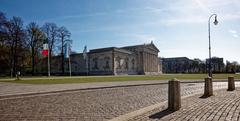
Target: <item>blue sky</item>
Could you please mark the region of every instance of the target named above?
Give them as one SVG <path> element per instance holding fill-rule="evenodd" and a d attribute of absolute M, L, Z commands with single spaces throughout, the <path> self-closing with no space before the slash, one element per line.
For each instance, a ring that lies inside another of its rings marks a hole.
<path fill-rule="evenodd" d="M 212 56 L 224 57 L 225 60 L 236 61 L 240 62 L 240 0 L 0 0 L 0 10 L 6 13 L 7 17 L 18 16 L 24 20 L 25 24 L 34 21 L 41 25 L 46 22 L 53 22 L 60 26 L 66 26 L 72 34 L 73 44 L 73 51 L 82 52 L 85 45 L 90 49 L 114 46 L 118 47 L 138 44 L 149 43 L 153 40 L 153 41 L 160 51 L 159 56 L 162 57 L 179 57 L 183 56 L 191 58 L 197 58 L 204 59 L 208 57 L 208 36 L 207 25 L 208 17 L 213 13 L 218 14 L 219 25 L 215 26 L 211 23 L 212 51 Z"/>

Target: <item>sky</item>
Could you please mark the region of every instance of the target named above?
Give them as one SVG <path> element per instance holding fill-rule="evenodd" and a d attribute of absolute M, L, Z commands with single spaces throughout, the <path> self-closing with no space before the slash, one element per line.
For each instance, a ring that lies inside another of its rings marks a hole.
<path fill-rule="evenodd" d="M 118 47 L 149 43 L 152 41 L 160 50 L 159 57 L 179 57 L 198 58 L 203 59 L 208 58 L 208 19 L 211 14 L 216 13 L 219 24 L 215 26 L 212 22 L 214 21 L 214 16 L 211 20 L 211 36 L 212 56 L 223 57 L 225 61 L 227 60 L 240 62 L 240 0 L 0 0 L 0 11 L 6 13 L 8 18 L 14 16 L 18 16 L 22 18 L 25 25 L 31 22 L 37 22 L 40 26 L 47 22 L 53 22 L 60 26 L 65 26 L 71 33 L 71 38 L 73 41 L 73 50 L 77 52 L 82 52 L 86 44 L 89 50 L 90 49 L 109 47 Z"/>

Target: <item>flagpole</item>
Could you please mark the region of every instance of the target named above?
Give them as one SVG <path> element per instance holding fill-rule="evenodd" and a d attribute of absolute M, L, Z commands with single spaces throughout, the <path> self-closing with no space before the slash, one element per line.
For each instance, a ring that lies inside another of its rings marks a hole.
<path fill-rule="evenodd" d="M 49 44 L 49 40 L 47 45 L 48 53 L 48 76 L 50 77 L 51 76 L 50 73 L 50 57 Z"/>
<path fill-rule="evenodd" d="M 86 64 L 85 66 L 86 70 L 85 68 L 85 73 L 88 77 L 88 72 L 89 74 L 88 69 L 88 61 L 87 50 L 87 46 L 85 44 L 83 52 L 83 57 L 85 61 L 85 65 Z"/>
<path fill-rule="evenodd" d="M 50 58 L 49 53 L 49 49 L 48 51 L 48 75 L 50 78 L 50 59 L 49 56 Z"/>
<path fill-rule="evenodd" d="M 69 74 L 71 78 L 71 65 L 70 52 L 70 45 L 69 48 Z"/>
<path fill-rule="evenodd" d="M 88 56 L 86 56 L 86 65 L 87 75 L 88 77 Z"/>
<path fill-rule="evenodd" d="M 71 78 L 71 64 L 70 55 L 69 57 L 69 74 Z"/>

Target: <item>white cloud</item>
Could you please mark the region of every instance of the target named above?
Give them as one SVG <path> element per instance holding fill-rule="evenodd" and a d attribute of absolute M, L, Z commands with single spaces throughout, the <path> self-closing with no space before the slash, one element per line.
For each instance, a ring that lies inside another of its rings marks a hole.
<path fill-rule="evenodd" d="M 229 30 L 230 33 L 235 34 L 238 32 L 234 30 Z"/>
<path fill-rule="evenodd" d="M 139 41 L 148 42 L 149 42 L 157 40 L 157 37 L 153 35 L 143 34 L 130 34 L 132 35 L 128 35 L 131 39 Z"/>
<path fill-rule="evenodd" d="M 233 34 L 233 38 L 234 37 L 238 38 L 239 36 L 237 34 Z"/>
<path fill-rule="evenodd" d="M 235 30 L 230 29 L 228 32 L 234 37 L 237 38 L 239 37 L 238 32 Z"/>
<path fill-rule="evenodd" d="M 162 9 L 153 7 L 147 6 L 149 7 L 145 7 L 144 9 L 149 12 L 155 12 L 156 13 L 163 12 L 167 9 L 160 8 Z"/>
<path fill-rule="evenodd" d="M 225 21 L 232 20 L 240 20 L 240 13 L 235 13 L 233 14 L 229 13 L 225 13 L 227 14 L 222 14 L 221 17 L 222 20 L 227 20 Z"/>
<path fill-rule="evenodd" d="M 132 28 L 137 27 L 148 26 L 163 25 L 172 26 L 180 24 L 206 24 L 209 17 L 211 13 L 217 13 L 219 21 L 223 23 L 223 21 L 236 20 L 240 20 L 240 7 L 240 1 L 236 0 L 176 0 L 175 2 L 162 6 L 150 5 L 142 7 L 136 6 L 136 8 L 118 9 L 110 11 L 96 12 L 97 13 L 80 14 L 64 16 L 54 19 L 66 20 L 71 19 L 81 19 L 90 17 L 101 18 L 105 16 L 110 16 L 125 15 L 128 17 L 132 15 L 140 17 L 144 14 L 149 14 L 149 16 L 152 16 L 149 20 L 147 19 L 143 22 L 139 19 L 142 23 L 137 22 L 130 25 Z M 120 30 L 124 28 L 122 25 L 115 24 L 114 27 L 110 27 L 104 26 L 100 28 L 90 28 L 80 31 L 82 32 L 103 31 Z M 154 37 L 145 36 L 137 37 L 140 38 L 150 38 L 154 39 Z M 234 37 L 238 37 L 238 34 L 235 34 Z"/>
<path fill-rule="evenodd" d="M 179 24 L 193 24 L 191 23 L 197 24 L 206 23 L 208 19 L 211 14 L 215 13 L 218 15 L 219 21 L 225 21 L 236 20 L 240 20 L 240 1 L 236 0 L 179 0 L 171 6 L 167 8 L 166 8 L 170 13 L 170 18 L 167 18 L 163 19 L 163 21 L 170 25 Z"/>
<path fill-rule="evenodd" d="M 105 32 L 109 31 L 107 32 L 112 31 L 110 32 L 122 30 L 122 27 L 120 26 L 109 26 L 107 27 L 103 27 L 99 28 L 95 27 L 90 27 L 86 29 L 80 29 L 78 28 L 73 31 L 75 33 L 81 33 L 96 32 L 102 32 L 105 31 Z"/>
<path fill-rule="evenodd" d="M 206 22 L 206 18 L 202 16 L 197 16 L 198 15 L 194 16 L 185 16 L 183 17 L 173 18 L 162 20 L 162 24 L 163 22 L 165 25 L 169 25 L 184 24 L 195 24 L 204 23 Z"/>
<path fill-rule="evenodd" d="M 208 7 L 205 5 L 199 0 L 195 0 L 196 4 L 197 3 L 199 7 L 200 8 L 204 11 L 208 13 L 211 13 Z"/>

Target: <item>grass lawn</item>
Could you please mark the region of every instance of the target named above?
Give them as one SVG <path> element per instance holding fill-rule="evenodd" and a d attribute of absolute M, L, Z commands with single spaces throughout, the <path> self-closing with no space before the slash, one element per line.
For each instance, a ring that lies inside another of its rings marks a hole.
<path fill-rule="evenodd" d="M 72 78 L 66 77 L 62 76 L 64 77 L 53 77 L 49 78 L 45 77 L 37 78 L 36 76 L 36 79 L 32 78 L 23 78 L 20 80 L 9 80 L 1 79 L 0 82 L 11 82 L 16 83 L 35 84 L 55 84 L 74 83 L 80 83 L 99 82 L 105 82 L 124 81 L 131 81 L 150 80 L 169 80 L 173 78 L 176 78 L 180 80 L 202 80 L 208 75 L 206 74 L 161 74 L 163 75 L 151 76 L 142 75 L 120 76 L 76 76 L 78 77 L 73 76 Z M 234 76 L 236 80 L 237 79 L 240 79 L 240 74 L 214 74 L 213 77 L 215 79 L 227 79 L 229 75 L 230 76 Z"/>

